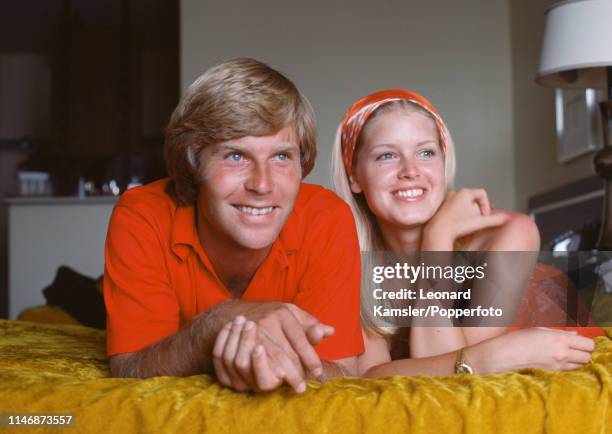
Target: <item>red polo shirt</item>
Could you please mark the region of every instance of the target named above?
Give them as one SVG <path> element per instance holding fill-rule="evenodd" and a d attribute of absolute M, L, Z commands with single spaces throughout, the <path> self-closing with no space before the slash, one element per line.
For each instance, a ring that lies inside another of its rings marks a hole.
<path fill-rule="evenodd" d="M 113 211 L 107 235 L 105 257 L 104 295 L 107 312 L 107 353 L 109 357 L 119 353 L 134 352 L 177 331 L 191 322 L 196 314 L 232 297 L 218 277 L 199 240 L 196 228 L 194 207 L 178 207 L 164 191 L 168 179 L 124 192 Z M 359 315 L 360 253 L 353 217 L 347 205 L 332 192 L 316 185 L 302 184 L 293 211 L 266 259 L 255 274 L 241 299 L 251 301 L 280 301 L 294 304 L 335 329 L 335 333 L 315 347 L 321 359 L 331 360 L 357 355 L 364 351 Z"/>

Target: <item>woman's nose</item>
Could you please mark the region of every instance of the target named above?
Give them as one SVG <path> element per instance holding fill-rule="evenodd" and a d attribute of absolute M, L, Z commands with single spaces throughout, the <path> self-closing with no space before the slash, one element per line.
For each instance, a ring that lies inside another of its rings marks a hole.
<path fill-rule="evenodd" d="M 400 162 L 401 165 L 398 174 L 398 178 L 407 178 L 411 179 L 415 178 L 419 176 L 419 172 L 418 167 L 416 163 L 410 159 L 406 158 L 402 158 Z"/>

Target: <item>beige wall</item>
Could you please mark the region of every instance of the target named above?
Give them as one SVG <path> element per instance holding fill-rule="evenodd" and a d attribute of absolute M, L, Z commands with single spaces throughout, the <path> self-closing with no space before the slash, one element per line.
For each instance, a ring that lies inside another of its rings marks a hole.
<path fill-rule="evenodd" d="M 554 90 L 536 85 L 534 78 L 539 65 L 540 48 L 543 35 L 546 8 L 555 2 L 552 0 L 509 0 L 511 9 L 513 90 L 515 157 L 515 170 L 517 207 L 525 209 L 528 197 L 588 176 L 592 174 L 592 153 L 565 164 L 558 164 L 556 157 L 556 149 L 554 101 Z"/>
<path fill-rule="evenodd" d="M 181 75 L 183 91 L 192 80 L 210 66 L 233 57 L 244 56 L 257 58 L 286 73 L 312 102 L 318 118 L 319 130 L 319 159 L 309 181 L 330 185 L 328 162 L 334 133 L 343 113 L 353 100 L 369 92 L 388 87 L 407 87 L 424 94 L 439 108 L 457 143 L 458 165 L 457 186 L 486 187 L 497 207 L 513 208 L 515 204 L 514 156 L 512 128 L 512 77 L 509 4 L 507 0 L 465 0 L 459 1 L 395 0 L 380 2 L 361 0 L 295 2 L 238 0 L 233 2 L 204 2 L 200 0 L 181 0 Z"/>

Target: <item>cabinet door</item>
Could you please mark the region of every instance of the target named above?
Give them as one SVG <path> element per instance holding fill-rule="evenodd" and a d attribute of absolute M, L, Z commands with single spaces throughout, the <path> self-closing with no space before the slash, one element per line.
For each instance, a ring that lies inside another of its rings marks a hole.
<path fill-rule="evenodd" d="M 59 265 L 66 265 L 81 273 L 95 278 L 101 275 L 104 269 L 104 246 L 108 224 L 114 203 L 103 204 L 56 204 L 39 205 L 25 204 L 21 205 L 12 204 L 9 209 L 9 318 L 14 320 L 23 309 L 47 303 L 41 291 L 52 282 Z"/>

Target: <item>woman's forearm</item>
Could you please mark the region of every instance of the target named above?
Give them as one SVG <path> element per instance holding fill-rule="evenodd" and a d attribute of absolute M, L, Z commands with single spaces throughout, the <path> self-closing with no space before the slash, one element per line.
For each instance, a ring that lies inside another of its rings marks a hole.
<path fill-rule="evenodd" d="M 444 327 L 411 327 L 410 332 L 410 357 L 421 358 L 433 356 L 451 352 L 466 347 L 468 344 L 461 327 L 452 327 L 452 325 Z"/>
<path fill-rule="evenodd" d="M 456 351 L 440 355 L 422 358 L 413 358 L 396 360 L 372 367 L 363 375 L 368 378 L 375 378 L 399 375 L 404 376 L 416 376 L 420 375 L 429 376 L 438 376 L 451 375 L 454 371 L 454 366 L 457 354 Z"/>
<path fill-rule="evenodd" d="M 377 378 L 397 375 L 406 376 L 444 376 L 454 374 L 458 351 L 453 351 L 444 354 L 421 358 L 413 358 L 396 360 L 377 365 L 372 367 L 365 372 L 364 377 L 371 378 Z M 464 360 L 473 368 L 475 373 L 479 373 L 481 364 L 481 354 L 477 347 L 468 347 L 464 349 Z"/>

